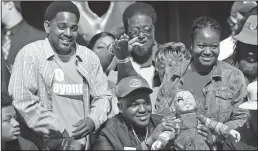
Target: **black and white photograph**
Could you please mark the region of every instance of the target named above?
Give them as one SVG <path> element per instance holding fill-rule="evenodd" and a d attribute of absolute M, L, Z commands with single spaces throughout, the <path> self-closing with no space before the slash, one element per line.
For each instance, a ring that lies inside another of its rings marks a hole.
<path fill-rule="evenodd" d="M 1 0 L 1 7 L 1 146 L 1 150 L 138 150 L 257 150 L 257 16 L 257 1 L 139 1 L 135 0 L 93 1 L 78 0 L 74 1 L 13 1 Z"/>

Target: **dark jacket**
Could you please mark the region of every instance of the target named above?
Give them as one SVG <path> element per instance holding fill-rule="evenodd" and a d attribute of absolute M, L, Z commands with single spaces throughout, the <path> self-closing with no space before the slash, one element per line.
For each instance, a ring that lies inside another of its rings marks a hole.
<path fill-rule="evenodd" d="M 12 33 L 10 37 L 11 41 L 11 46 L 10 51 L 8 56 L 7 61 L 9 64 L 13 64 L 17 54 L 24 46 L 30 43 L 38 40 L 42 40 L 45 38 L 47 34 L 44 32 L 37 29 L 30 25 L 24 20 L 21 21 L 21 22 L 12 28 L 10 29 Z"/>
<path fill-rule="evenodd" d="M 38 150 L 38 147 L 37 149 L 36 145 L 29 141 L 21 137 L 18 137 L 18 139 L 13 141 L 11 141 L 7 143 L 5 149 L 3 150 Z"/>
<path fill-rule="evenodd" d="M 242 139 L 238 142 L 235 142 L 233 137 L 229 137 L 228 139 L 224 141 L 223 148 L 223 150 L 257 150 L 257 146 L 252 146 L 245 143 L 241 141 Z"/>
<path fill-rule="evenodd" d="M 94 150 L 124 150 L 124 147 L 132 147 L 137 149 L 138 150 L 142 150 L 141 145 L 142 144 L 137 144 L 135 140 L 132 139 L 131 135 L 131 131 L 127 123 L 123 118 L 121 114 L 119 113 L 104 123 L 100 129 L 100 131 L 96 133 L 97 137 L 93 147 Z M 157 125 L 162 122 L 161 121 L 162 117 L 158 115 L 151 115 L 150 122 L 148 126 L 149 133 L 149 137 Z"/>

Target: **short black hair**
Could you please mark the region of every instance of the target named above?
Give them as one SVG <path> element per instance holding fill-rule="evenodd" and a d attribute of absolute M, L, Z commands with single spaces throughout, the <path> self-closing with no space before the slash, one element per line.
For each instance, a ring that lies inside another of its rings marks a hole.
<path fill-rule="evenodd" d="M 192 41 L 194 39 L 196 34 L 198 30 L 205 29 L 203 28 L 209 27 L 219 32 L 220 35 L 221 33 L 221 27 L 217 20 L 216 20 L 213 18 L 205 16 L 201 16 L 197 18 L 193 21 L 191 31 L 191 37 Z"/>
<path fill-rule="evenodd" d="M 8 93 L 4 92 L 1 92 L 1 108 L 8 107 L 8 106 L 12 106 L 13 99 L 12 96 L 11 97 Z"/>
<path fill-rule="evenodd" d="M 80 13 L 76 5 L 70 1 L 55 1 L 51 3 L 50 3 L 46 10 L 45 15 L 45 20 L 50 21 L 58 14 L 56 13 L 63 12 L 68 12 L 72 13 L 76 15 L 79 22 L 80 17 Z"/>
<path fill-rule="evenodd" d="M 103 37 L 104 37 L 108 36 L 113 38 L 114 40 L 115 38 L 116 37 L 112 34 L 108 32 L 103 32 L 99 33 L 93 36 L 89 42 L 88 48 L 90 49 L 94 49 L 93 48 L 97 40 Z"/>
<path fill-rule="evenodd" d="M 157 15 L 155 10 L 151 5 L 144 3 L 140 2 L 136 2 L 132 4 L 126 8 L 123 14 L 123 23 L 126 31 L 127 31 L 128 25 L 128 19 L 129 19 L 133 16 L 137 14 L 141 14 L 151 17 L 153 25 L 155 24 L 157 19 Z"/>
<path fill-rule="evenodd" d="M 20 14 L 22 10 L 21 5 L 21 1 L 13 1 L 14 4 L 16 9 L 17 9 L 18 12 L 19 10 Z"/>

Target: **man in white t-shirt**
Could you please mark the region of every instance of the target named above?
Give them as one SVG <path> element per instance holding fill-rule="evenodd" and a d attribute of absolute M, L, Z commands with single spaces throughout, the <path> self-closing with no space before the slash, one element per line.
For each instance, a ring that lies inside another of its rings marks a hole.
<path fill-rule="evenodd" d="M 233 36 L 238 34 L 241 30 L 242 29 L 245 22 L 248 17 L 252 12 L 253 8 L 257 8 L 257 3 L 254 1 L 240 1 L 238 2 L 234 2 L 234 3 L 231 8 L 230 16 L 228 20 L 231 32 L 232 32 L 230 36 L 222 41 L 220 43 L 220 53 L 218 57 L 218 60 L 223 60 L 227 58 L 231 55 L 233 54 L 235 44 L 235 40 L 233 37 Z"/>

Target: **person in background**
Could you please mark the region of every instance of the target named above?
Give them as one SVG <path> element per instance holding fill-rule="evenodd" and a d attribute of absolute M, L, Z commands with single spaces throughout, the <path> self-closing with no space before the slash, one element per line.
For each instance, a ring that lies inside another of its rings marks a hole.
<path fill-rule="evenodd" d="M 255 1 L 236 1 L 238 2 L 234 2 L 231 8 L 230 15 L 230 16 L 228 19 L 228 23 L 231 31 L 231 35 L 227 38 L 220 42 L 220 53 L 218 57 L 218 60 L 222 60 L 221 61 L 227 58 L 233 54 L 236 41 L 233 37 L 234 36 L 238 34 L 241 30 L 242 29 L 245 22 L 248 17 L 252 12 L 256 10 L 257 12 L 257 2 Z"/>
<path fill-rule="evenodd" d="M 55 1 L 50 3 L 45 13 L 45 17 L 44 26 L 47 36 L 44 40 L 38 40 L 27 45 L 20 50 L 15 60 L 8 89 L 9 93 L 14 97 L 13 105 L 20 114 L 27 126 L 32 130 L 37 133 L 40 150 L 50 146 L 44 144 L 51 144 L 51 139 L 57 136 L 63 138 L 71 138 L 80 144 L 80 147 L 88 149 L 89 145 L 89 134 L 97 131 L 101 124 L 105 122 L 111 112 L 111 105 L 112 95 L 108 88 L 107 76 L 104 73 L 97 55 L 89 49 L 83 46 L 79 45 L 75 42 L 77 36 L 78 24 L 80 17 L 79 11 L 75 4 L 69 1 Z"/>
<path fill-rule="evenodd" d="M 2 33 L 2 50 L 4 58 L 8 63 L 12 65 L 14 62 L 16 56 L 20 49 L 26 45 L 37 40 L 42 40 L 44 39 L 46 35 L 44 32 L 37 29 L 28 24 L 23 18 L 22 14 L 21 5 L 21 1 L 3 1 L 1 2 L 2 14 L 1 23 L 3 24 Z"/>
<path fill-rule="evenodd" d="M 250 112 L 250 128 L 242 133 L 241 135 L 244 134 L 252 136 L 254 136 L 249 139 L 241 138 L 240 142 L 235 142 L 233 138 L 231 137 L 230 137 L 224 142 L 223 146 L 223 150 L 257 150 L 257 81 L 255 81 L 249 84 L 247 89 L 248 91 L 248 101 L 240 105 L 239 108 L 248 109 Z M 242 128 L 238 128 L 239 131 Z"/>
<path fill-rule="evenodd" d="M 252 82 L 257 80 L 257 15 L 252 15 L 250 16 L 249 16 L 245 23 L 243 28 L 240 33 L 234 36 L 236 40 L 236 42 L 233 55 L 226 59 L 225 62 L 226 62 L 240 69 L 243 73 L 245 77 L 247 85 Z"/>
<path fill-rule="evenodd" d="M 245 77 L 246 83 L 247 84 L 248 84 L 254 81 L 257 81 L 257 15 L 251 15 L 247 20 L 242 30 L 238 35 L 237 35 L 233 37 L 237 40 L 235 48 L 233 55 L 226 59 L 225 61 L 238 68 L 242 71 Z M 239 130 L 242 136 L 243 140 L 246 140 L 247 144 L 253 145 L 258 143 L 253 140 L 257 140 L 254 135 L 250 135 L 249 131 L 250 127 L 250 123 L 255 120 L 257 120 L 253 118 L 256 116 L 251 116 L 243 126 Z"/>
<path fill-rule="evenodd" d="M 113 115 L 117 114 L 119 111 L 117 105 L 118 101 L 115 95 L 115 90 L 117 83 L 117 62 L 116 58 L 113 53 L 112 46 L 115 40 L 115 36 L 110 33 L 106 32 L 102 32 L 93 36 L 91 40 L 89 42 L 88 48 L 92 50 L 99 58 L 104 72 L 106 73 L 108 80 L 108 87 L 111 91 L 114 97 L 113 96 L 112 103 L 112 111 L 114 111 L 114 114 L 111 115 Z"/>
<path fill-rule="evenodd" d="M 13 106 L 12 105 L 12 101 L 13 101 L 12 97 L 5 92 L 1 92 L 1 114 L 2 118 L 1 119 L 2 121 L 1 126 L 2 124 L 1 133 L 1 150 L 38 150 L 38 149 L 35 144 L 21 137 L 20 134 L 19 122 L 17 121 L 17 117 L 16 112 Z"/>
<path fill-rule="evenodd" d="M 117 78 L 116 66 L 117 67 L 116 57 L 114 57 L 112 45 L 115 41 L 115 36 L 110 33 L 106 32 L 102 32 L 93 36 L 91 40 L 89 42 L 88 48 L 92 50 L 99 58 L 103 69 L 107 76 L 108 76 L 109 80 L 116 84 Z"/>
<path fill-rule="evenodd" d="M 151 88 L 158 86 L 160 84 L 159 81 L 157 72 L 155 72 L 154 55 L 157 50 L 158 46 L 155 40 L 155 26 L 157 18 L 157 15 L 153 7 L 148 4 L 140 2 L 136 2 L 126 8 L 123 14 L 123 19 L 124 27 L 130 41 L 129 44 L 131 45 L 130 50 L 130 56 L 129 58 L 135 71 L 146 80 L 149 84 Z M 117 61 L 120 62 L 122 61 Z"/>
<path fill-rule="evenodd" d="M 156 51 L 158 51 L 159 44 L 155 40 L 155 25 L 157 18 L 156 12 L 153 7 L 145 3 L 137 2 L 127 7 L 123 14 L 123 20 L 125 31 L 125 33 L 121 34 L 119 38 L 115 42 L 113 46 L 113 51 L 117 59 L 117 68 L 118 72 L 117 79 L 117 83 L 124 77 L 130 76 L 129 71 L 123 72 L 123 70 L 126 70 L 130 68 L 133 68 L 131 75 L 135 76 L 137 75 L 141 76 L 148 82 L 150 86 L 153 90 L 160 85 L 160 80 L 157 71 L 155 70 L 155 66 L 154 55 Z M 155 92 L 151 94 L 151 98 L 152 102 L 155 102 L 157 96 Z M 120 48 L 125 48 L 125 53 L 115 54 Z M 127 57 L 123 57 L 124 54 Z M 126 66 L 130 66 L 129 68 Z"/>

